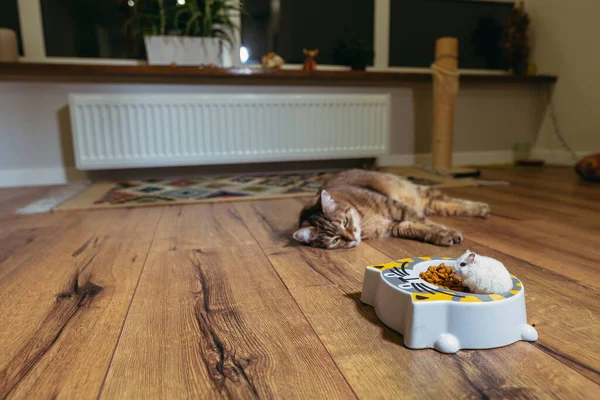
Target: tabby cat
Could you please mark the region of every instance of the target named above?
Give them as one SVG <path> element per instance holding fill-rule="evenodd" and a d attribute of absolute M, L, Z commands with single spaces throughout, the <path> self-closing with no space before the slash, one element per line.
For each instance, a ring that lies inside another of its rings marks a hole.
<path fill-rule="evenodd" d="M 487 204 L 449 197 L 434 188 L 419 186 L 403 178 L 392 174 L 363 170 L 348 170 L 335 175 L 324 184 L 315 202 L 306 206 L 300 213 L 300 228 L 292 235 L 297 241 L 317 247 L 328 249 L 350 248 L 358 245 L 362 240 L 385 237 L 394 237 L 418 240 L 441 246 L 449 246 L 462 242 L 462 236 L 460 232 L 427 219 L 428 215 L 453 216 L 465 216 L 487 218 L 490 213 L 490 208 Z"/>

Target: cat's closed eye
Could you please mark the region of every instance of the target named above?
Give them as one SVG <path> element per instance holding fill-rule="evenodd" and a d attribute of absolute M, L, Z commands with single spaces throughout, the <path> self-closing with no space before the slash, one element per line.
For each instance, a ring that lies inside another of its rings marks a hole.
<path fill-rule="evenodd" d="M 349 222 L 348 217 L 345 217 L 343 222 L 342 223 L 342 227 L 346 227 L 348 223 Z"/>

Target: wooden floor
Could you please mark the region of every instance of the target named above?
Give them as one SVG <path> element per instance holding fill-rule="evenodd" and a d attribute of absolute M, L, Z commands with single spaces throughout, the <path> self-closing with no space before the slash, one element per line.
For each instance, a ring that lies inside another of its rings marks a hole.
<path fill-rule="evenodd" d="M 484 178 L 511 180 L 513 186 L 454 189 L 449 193 L 491 203 L 493 215 L 489 220 L 441 219 L 445 224 L 461 229 L 466 239 L 460 246 L 444 249 L 416 242 L 390 239 L 367 242 L 352 250 L 326 251 L 299 246 L 289 241 L 302 203 L 298 200 L 226 203 L 206 205 L 56 213 L 15 217 L 13 210 L 39 197 L 46 189 L 0 189 L 0 398 L 36 399 L 191 398 L 201 399 L 232 398 L 376 398 L 600 398 L 600 187 L 580 183 L 571 169 L 549 169 L 485 170 Z M 364 266 L 415 255 L 460 255 L 466 248 L 501 259 L 526 285 L 528 319 L 539 331 L 539 340 L 486 351 L 461 351 L 454 355 L 403 348 L 402 337 L 379 324 L 372 308 L 359 303 Z"/>

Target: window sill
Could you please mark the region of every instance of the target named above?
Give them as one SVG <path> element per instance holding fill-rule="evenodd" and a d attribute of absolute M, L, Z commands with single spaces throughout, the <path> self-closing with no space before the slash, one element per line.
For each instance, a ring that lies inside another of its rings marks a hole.
<path fill-rule="evenodd" d="M 427 72 L 376 72 L 324 70 L 311 71 L 293 70 L 265 70 L 254 68 L 205 68 L 138 65 L 134 66 L 116 65 L 89 65 L 26 63 L 0 63 L 0 81 L 34 80 L 51 81 L 107 82 L 188 83 L 223 85 L 290 85 L 349 86 L 406 86 L 407 84 L 432 81 L 431 74 Z M 517 83 L 532 84 L 555 83 L 558 77 L 549 75 L 519 76 L 507 74 L 473 74 L 463 73 L 460 78 L 461 82 L 490 83 Z"/>

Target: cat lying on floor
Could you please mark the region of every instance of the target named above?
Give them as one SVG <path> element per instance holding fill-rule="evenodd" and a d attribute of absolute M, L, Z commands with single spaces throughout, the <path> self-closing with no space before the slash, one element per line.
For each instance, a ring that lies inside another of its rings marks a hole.
<path fill-rule="evenodd" d="M 300 213 L 300 228 L 292 235 L 297 241 L 316 247 L 330 249 L 348 248 L 355 247 L 363 240 L 385 237 L 394 237 L 418 240 L 441 246 L 449 246 L 462 242 L 462 234 L 458 231 L 436 223 L 426 218 L 430 215 L 451 216 L 465 216 L 487 218 L 491 212 L 489 206 L 483 203 L 448 197 L 436 189 L 417 185 L 396 175 L 380 172 L 361 170 L 348 170 L 334 176 L 324 184 L 315 203 L 306 206 Z"/>

